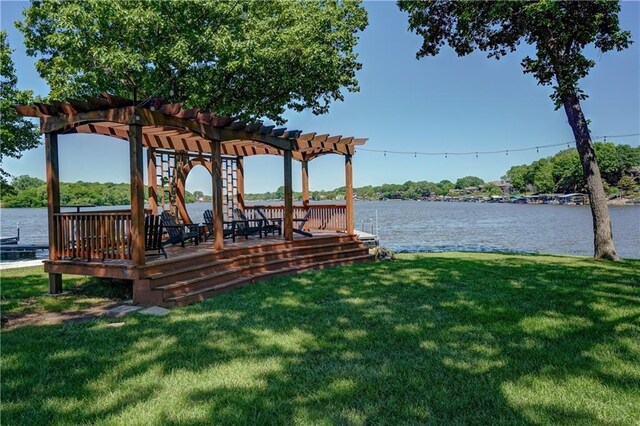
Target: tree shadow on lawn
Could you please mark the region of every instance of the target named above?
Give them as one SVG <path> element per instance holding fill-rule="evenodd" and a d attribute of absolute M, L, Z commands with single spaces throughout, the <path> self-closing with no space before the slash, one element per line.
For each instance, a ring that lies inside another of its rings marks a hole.
<path fill-rule="evenodd" d="M 444 255 L 333 269 L 266 281 L 157 318 L 133 316 L 121 328 L 110 328 L 107 321 L 60 326 L 30 327 L 3 334 L 3 414 L 8 423 L 83 423 L 104 420 L 110 423 L 126 423 L 134 418 L 141 423 L 191 424 L 230 423 L 457 423 L 506 424 L 630 422 L 639 411 L 623 401 L 638 400 L 640 352 L 636 342 L 640 334 L 640 292 L 637 273 L 614 264 L 558 257 L 516 256 Z"/>

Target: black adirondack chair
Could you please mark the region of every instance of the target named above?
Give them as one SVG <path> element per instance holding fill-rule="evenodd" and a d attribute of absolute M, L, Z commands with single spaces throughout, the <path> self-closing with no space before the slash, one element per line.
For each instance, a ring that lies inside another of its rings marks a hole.
<path fill-rule="evenodd" d="M 261 239 L 264 231 L 263 219 L 247 219 L 243 212 L 236 208 L 233 211 L 233 219 L 232 223 L 234 234 L 234 242 L 236 236 L 244 236 L 247 240 L 249 236 L 258 233 Z"/>
<path fill-rule="evenodd" d="M 149 252 L 155 252 L 154 255 L 163 255 L 167 258 L 166 252 L 162 244 L 163 228 L 162 222 L 159 216 L 153 215 L 147 215 L 145 218 L 145 255 Z"/>
<path fill-rule="evenodd" d="M 277 231 L 278 236 L 282 236 L 282 218 L 268 218 L 260 208 L 254 207 L 253 209 L 256 213 L 263 221 L 263 231 L 265 236 L 269 233 L 275 234 Z"/>
<path fill-rule="evenodd" d="M 293 219 L 294 223 L 294 225 L 293 232 L 307 237 L 311 237 L 314 236 L 310 233 L 303 230 L 304 226 L 309 219 L 311 215 L 312 210 L 313 209 L 309 208 L 303 218 L 299 219 Z"/>
<path fill-rule="evenodd" d="M 185 246 L 185 242 L 190 240 L 196 245 L 198 245 L 199 239 L 199 226 L 197 223 L 193 224 L 177 224 L 169 211 L 163 211 L 161 215 L 163 227 L 166 229 L 169 238 L 162 243 L 165 246 L 169 244 L 174 245 L 180 243 L 183 248 Z"/>
<path fill-rule="evenodd" d="M 203 213 L 204 224 L 206 225 L 207 229 L 207 234 L 204 240 L 207 240 L 214 235 L 214 230 L 213 217 L 212 210 L 205 210 Z M 223 224 L 223 238 L 234 237 L 233 226 L 232 222 L 225 221 Z"/>

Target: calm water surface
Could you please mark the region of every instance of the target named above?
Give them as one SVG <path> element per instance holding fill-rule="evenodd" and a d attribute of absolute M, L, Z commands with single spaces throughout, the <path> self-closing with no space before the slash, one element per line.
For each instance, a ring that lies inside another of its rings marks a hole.
<path fill-rule="evenodd" d="M 443 251 L 452 250 L 493 251 L 497 250 L 579 255 L 593 255 L 593 238 L 591 212 L 588 206 L 530 205 L 471 203 L 451 203 L 389 200 L 377 202 L 355 202 L 355 218 L 356 228 L 375 233 L 376 211 L 378 218 L 378 232 L 382 245 L 397 250 Z M 47 220 L 45 208 L 32 209 L 0 209 L 2 237 L 15 235 L 16 223 L 21 225 L 21 243 L 47 244 Z M 619 254 L 626 258 L 640 258 L 640 206 L 610 206 L 616 248 Z M 187 206 L 193 221 L 201 220 L 202 212 L 210 207 L 210 203 L 195 203 Z"/>

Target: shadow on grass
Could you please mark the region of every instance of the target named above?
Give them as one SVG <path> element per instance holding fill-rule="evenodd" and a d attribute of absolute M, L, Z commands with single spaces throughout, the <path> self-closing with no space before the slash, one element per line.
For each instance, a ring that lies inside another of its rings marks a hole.
<path fill-rule="evenodd" d="M 48 294 L 48 275 L 40 267 L 2 271 L 2 285 L 0 293 L 0 301 L 3 316 L 13 317 L 28 313 L 45 311 L 52 312 L 80 309 L 90 307 L 101 301 L 116 301 L 132 299 L 132 285 L 130 281 L 67 275 L 63 276 L 63 290 L 69 293 L 52 297 Z"/>
<path fill-rule="evenodd" d="M 451 423 L 512 424 L 563 423 L 632 423 L 637 417 L 640 384 L 640 295 L 638 262 L 621 265 L 576 258 L 501 255 L 445 254 L 422 257 L 408 256 L 394 262 L 333 269 L 263 282 L 207 301 L 160 318 L 130 317 L 122 328 L 110 328 L 105 321 L 76 325 L 33 327 L 3 333 L 2 386 L 4 420 L 8 423 L 127 423 L 131 418 L 143 423 L 186 424 L 235 423 Z"/>

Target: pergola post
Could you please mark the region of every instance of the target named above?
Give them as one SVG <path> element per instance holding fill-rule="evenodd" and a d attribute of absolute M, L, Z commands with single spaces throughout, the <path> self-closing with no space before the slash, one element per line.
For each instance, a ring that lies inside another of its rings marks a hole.
<path fill-rule="evenodd" d="M 153 216 L 158 214 L 157 180 L 157 168 L 155 148 L 149 147 L 147 150 L 147 178 L 148 196 L 149 208 L 152 212 Z"/>
<path fill-rule="evenodd" d="M 307 208 L 309 205 L 309 187 L 308 164 L 308 160 L 303 160 L 301 163 L 302 185 L 302 202 L 304 207 Z"/>
<path fill-rule="evenodd" d="M 236 163 L 236 174 L 237 196 L 237 208 L 244 212 L 245 207 L 244 194 L 245 196 L 244 177 L 244 156 L 238 156 Z"/>
<path fill-rule="evenodd" d="M 57 245 L 54 215 L 60 213 L 59 169 L 58 152 L 58 137 L 57 133 L 45 133 L 45 140 L 46 170 L 47 187 L 48 209 L 48 226 L 49 248 L 49 260 L 57 260 L 58 255 L 56 249 Z M 62 292 L 62 274 L 49 273 L 49 294 L 57 294 Z"/>
<path fill-rule="evenodd" d="M 223 212 L 223 192 L 222 169 L 221 142 L 217 141 L 211 141 L 212 161 L 212 209 L 213 217 L 214 239 L 214 249 L 219 250 L 223 250 L 223 240 L 224 236 L 223 231 L 223 223 L 224 219 Z"/>
<path fill-rule="evenodd" d="M 129 125 L 130 177 L 131 205 L 131 257 L 134 265 L 145 265 L 144 221 L 144 202 L 143 157 L 142 134 L 142 125 L 133 123 Z"/>
<path fill-rule="evenodd" d="M 292 154 L 291 150 L 285 150 L 284 153 L 284 236 L 285 240 L 292 241 L 293 239 L 293 202 L 292 179 Z"/>
<path fill-rule="evenodd" d="M 350 235 L 354 234 L 354 211 L 353 188 L 353 184 L 352 155 L 347 154 L 345 157 L 345 190 L 346 212 L 346 232 Z"/>

